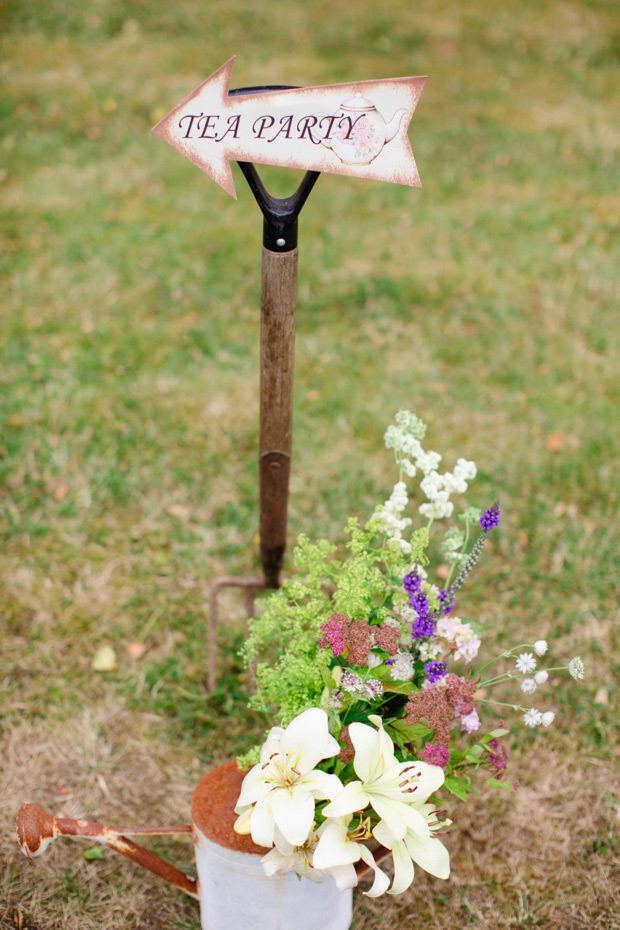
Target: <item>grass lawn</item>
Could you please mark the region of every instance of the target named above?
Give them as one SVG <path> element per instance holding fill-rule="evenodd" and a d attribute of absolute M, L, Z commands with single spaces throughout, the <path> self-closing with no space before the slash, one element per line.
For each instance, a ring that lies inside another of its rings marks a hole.
<path fill-rule="evenodd" d="M 198 83 L 236 53 L 233 83 L 310 85 L 419 74 L 430 76 L 409 130 L 423 190 L 323 175 L 301 214 L 290 542 L 301 532 L 339 542 L 347 515 L 365 516 L 388 495 L 396 477 L 381 438 L 396 409 L 407 406 L 429 422 L 428 446 L 442 450 L 449 469 L 461 454 L 480 466 L 467 502 L 482 506 L 501 496 L 503 523 L 466 595 L 466 615 L 486 625 L 488 651 L 544 636 L 561 665 L 578 652 L 586 660 L 587 679 L 552 694 L 557 723 L 543 736 L 512 722 L 512 773 L 522 784 L 515 797 L 490 793 L 453 812 L 450 883 L 419 875 L 410 891 L 397 899 L 356 897 L 353 930 L 544 928 L 548 930 L 620 929 L 617 677 L 620 666 L 618 589 L 620 261 L 619 124 L 620 22 L 615 4 L 601 0 L 410 2 L 207 3 L 130 0 L 4 0 L 0 41 L 1 324 L 0 329 L 0 786 L 0 926 L 31 930 L 199 930 L 196 903 L 109 852 L 103 860 L 85 860 L 82 847 L 62 841 L 34 864 L 22 858 L 11 831 L 22 800 L 36 801 L 59 815 L 122 822 L 178 822 L 188 817 L 192 789 L 206 768 L 250 747 L 267 723 L 246 708 L 247 686 L 236 654 L 244 636 L 243 604 L 234 592 L 223 597 L 218 691 L 206 695 L 206 602 L 213 577 L 258 571 L 258 346 L 261 216 L 236 166 L 237 203 L 148 130 Z M 181 839 L 153 847 L 189 868 L 192 847 Z M 290 193 L 297 180 L 283 170 L 263 171 L 275 193 Z M 93 672 L 93 656 L 104 645 L 117 651 L 116 670 Z"/>

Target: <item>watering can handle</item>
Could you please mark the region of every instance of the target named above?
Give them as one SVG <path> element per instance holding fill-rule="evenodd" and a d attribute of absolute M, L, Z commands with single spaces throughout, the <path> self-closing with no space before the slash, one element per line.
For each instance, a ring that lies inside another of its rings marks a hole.
<path fill-rule="evenodd" d="M 54 817 L 35 804 L 24 804 L 17 815 L 17 837 L 23 853 L 30 858 L 41 855 L 57 836 L 84 837 L 106 845 L 174 885 L 198 900 L 198 885 L 197 880 L 155 854 L 127 838 L 127 834 L 140 835 L 162 835 L 194 832 L 191 825 L 179 825 L 160 827 L 108 827 L 96 822 Z"/>

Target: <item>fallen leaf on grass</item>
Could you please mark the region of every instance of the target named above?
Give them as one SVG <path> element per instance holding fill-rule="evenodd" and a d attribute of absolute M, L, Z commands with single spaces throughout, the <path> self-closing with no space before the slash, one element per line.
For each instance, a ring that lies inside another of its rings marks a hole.
<path fill-rule="evenodd" d="M 85 859 L 90 860 L 101 860 L 105 858 L 105 854 L 103 849 L 99 846 L 95 846 L 84 850 L 83 855 Z"/>
<path fill-rule="evenodd" d="M 113 648 L 109 646 L 103 646 L 96 651 L 93 657 L 91 664 L 92 669 L 99 672 L 106 672 L 115 670 L 117 667 L 117 663 L 116 654 Z"/>
<path fill-rule="evenodd" d="M 65 484 L 61 484 L 54 489 L 53 496 L 57 502 L 61 502 L 66 496 L 69 490 L 69 486 Z"/>
<path fill-rule="evenodd" d="M 595 703 L 601 705 L 607 705 L 609 700 L 608 690 L 603 686 L 597 690 L 594 700 Z"/>
<path fill-rule="evenodd" d="M 191 513 L 191 508 L 185 505 L 179 504 L 172 504 L 166 508 L 166 512 L 170 515 L 185 519 L 189 517 Z"/>
<path fill-rule="evenodd" d="M 137 660 L 141 658 L 145 653 L 147 649 L 146 644 L 139 642 L 126 642 L 124 645 L 126 651 L 131 658 Z"/>
<path fill-rule="evenodd" d="M 561 431 L 552 431 L 547 437 L 546 441 L 547 449 L 552 452 L 557 452 L 564 448 L 577 449 L 580 444 L 579 437 L 573 434 L 566 434 Z"/>
<path fill-rule="evenodd" d="M 563 447 L 565 442 L 565 436 L 563 432 L 559 431 L 554 431 L 547 436 L 547 450 L 554 452 L 560 451 Z"/>

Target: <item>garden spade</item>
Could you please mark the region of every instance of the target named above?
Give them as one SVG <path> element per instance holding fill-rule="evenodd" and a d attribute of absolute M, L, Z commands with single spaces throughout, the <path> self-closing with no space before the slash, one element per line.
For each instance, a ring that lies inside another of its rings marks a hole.
<path fill-rule="evenodd" d="M 295 319 L 298 261 L 298 217 L 320 173 L 310 170 L 306 172 L 296 192 L 287 198 L 277 198 L 269 195 L 253 163 L 238 163 L 263 214 L 263 233 L 261 293 L 259 458 L 259 523 L 260 555 L 263 577 L 220 576 L 210 586 L 208 626 L 209 631 L 208 686 L 210 693 L 215 689 L 217 665 L 218 594 L 223 588 L 233 587 L 245 590 L 247 616 L 253 615 L 255 591 L 278 587 L 286 544 L 288 494 L 291 462 Z M 277 89 L 262 87 L 229 91 L 232 96 Z"/>

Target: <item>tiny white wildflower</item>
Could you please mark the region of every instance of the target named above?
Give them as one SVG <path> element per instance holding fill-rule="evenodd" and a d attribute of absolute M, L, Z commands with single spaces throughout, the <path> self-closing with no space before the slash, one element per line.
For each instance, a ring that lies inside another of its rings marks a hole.
<path fill-rule="evenodd" d="M 406 624 L 412 623 L 417 619 L 417 614 L 412 608 L 408 606 L 402 607 L 400 612 L 403 620 Z"/>
<path fill-rule="evenodd" d="M 395 628 L 400 628 L 400 621 L 393 617 L 387 617 L 383 622 L 384 626 L 389 626 Z"/>
<path fill-rule="evenodd" d="M 576 656 L 569 662 L 568 669 L 569 673 L 575 680 L 579 679 L 583 679 L 585 674 L 585 666 L 580 656 Z"/>
<path fill-rule="evenodd" d="M 521 684 L 521 690 L 526 694 L 531 694 L 535 691 L 537 686 L 536 682 L 534 678 L 525 678 Z"/>
<path fill-rule="evenodd" d="M 393 680 L 398 681 L 407 681 L 412 679 L 414 675 L 414 660 L 411 654 L 403 652 L 399 652 L 396 656 L 390 670 L 390 675 Z"/>
<path fill-rule="evenodd" d="M 535 642 L 533 649 L 538 657 L 544 656 L 548 649 L 548 645 L 546 640 L 539 640 Z"/>
<path fill-rule="evenodd" d="M 543 714 L 539 711 L 534 708 L 530 708 L 523 716 L 523 722 L 528 726 L 533 728 L 540 725 L 543 720 Z"/>
<path fill-rule="evenodd" d="M 342 675 L 340 685 L 341 690 L 351 693 L 354 693 L 362 689 L 364 683 L 361 677 L 353 672 L 345 671 Z"/>
<path fill-rule="evenodd" d="M 527 674 L 533 671 L 536 667 L 536 661 L 532 653 L 521 653 L 515 663 L 517 670 L 523 674 Z"/>
<path fill-rule="evenodd" d="M 425 475 L 437 469 L 442 457 L 439 453 L 432 451 L 425 452 L 420 449 L 420 451 L 416 456 L 416 465 Z"/>
<path fill-rule="evenodd" d="M 360 696 L 370 701 L 374 700 L 382 696 L 384 690 L 382 682 L 377 679 L 369 679 L 368 681 L 364 682 Z"/>
<path fill-rule="evenodd" d="M 426 517 L 428 519 L 442 519 L 450 517 L 453 512 L 454 506 L 452 502 L 435 500 L 435 502 L 421 505 L 418 509 L 422 516 Z"/>
<path fill-rule="evenodd" d="M 419 655 L 421 660 L 425 662 L 434 660 L 442 652 L 442 648 L 440 644 L 435 642 L 428 642 L 422 641 L 419 645 Z"/>
<path fill-rule="evenodd" d="M 542 714 L 542 726 L 546 727 L 550 726 L 554 719 L 555 715 L 553 711 L 549 711 Z"/>
<path fill-rule="evenodd" d="M 477 472 L 477 468 L 475 462 L 463 458 L 459 458 L 454 470 L 454 474 L 458 477 L 469 481 L 475 479 Z"/>
<path fill-rule="evenodd" d="M 548 671 L 542 670 L 537 672 L 534 676 L 534 680 L 537 685 L 541 685 L 547 682 L 549 678 Z"/>

